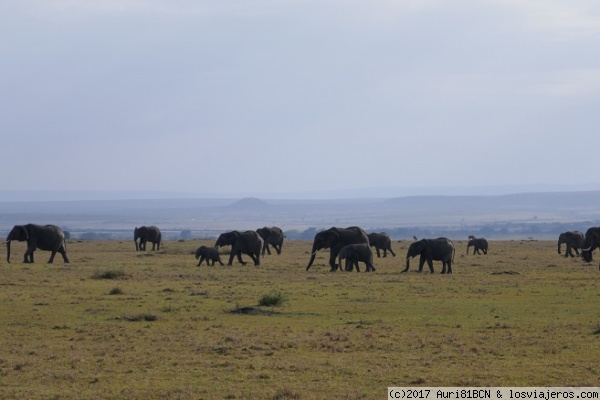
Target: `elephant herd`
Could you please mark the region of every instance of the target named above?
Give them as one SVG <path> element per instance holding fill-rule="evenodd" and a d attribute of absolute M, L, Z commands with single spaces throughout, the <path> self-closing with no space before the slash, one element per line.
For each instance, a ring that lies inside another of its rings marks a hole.
<path fill-rule="evenodd" d="M 375 247 L 377 257 L 386 257 L 388 251 L 395 257 L 389 235 L 384 232 L 367 234 L 361 227 L 354 226 L 346 228 L 332 227 L 315 234 L 308 264 L 306 270 L 310 269 L 319 250 L 329 249 L 330 255 L 328 263 L 332 272 L 341 269 L 346 271 L 359 270 L 359 262 L 364 263 L 367 272 L 375 271 L 371 247 Z M 213 247 L 202 246 L 196 249 L 195 254 L 199 267 L 205 260 L 207 265 L 212 265 L 216 262 L 224 265 L 220 258 L 219 247 L 232 246 L 227 266 L 231 266 L 235 257 L 242 266 L 247 264 L 242 258 L 242 254 L 249 256 L 256 267 L 260 265 L 260 257 L 271 253 L 269 245 L 273 247 L 277 254 L 281 254 L 285 234 L 279 227 L 264 227 L 253 231 L 233 231 L 222 233 L 217 239 Z M 69 263 L 66 252 L 66 242 L 64 232 L 56 225 L 43 225 L 28 224 L 14 226 L 6 238 L 7 254 L 7 262 L 10 262 L 11 241 L 27 241 L 27 248 L 24 254 L 24 263 L 34 263 L 34 251 L 38 249 L 52 252 L 48 263 L 52 263 L 56 254 L 60 253 L 65 263 Z M 415 241 L 410 244 L 406 256 L 406 266 L 401 272 L 409 271 L 410 259 L 420 255 L 418 271 L 422 272 L 425 262 L 433 274 L 433 260 L 442 262 L 442 274 L 451 274 L 455 251 L 454 243 L 447 238 L 425 239 L 418 240 L 415 236 Z M 591 227 L 584 234 L 578 231 L 569 231 L 560 234 L 558 241 L 558 253 L 561 254 L 561 245 L 566 244 L 565 257 L 581 256 L 586 262 L 592 262 L 592 252 L 600 246 L 600 227 Z M 145 251 L 147 242 L 152 243 L 152 250 L 160 250 L 162 236 L 159 228 L 155 226 L 142 226 L 134 228 L 134 240 L 137 251 Z M 467 247 L 467 255 L 473 247 L 473 254 L 488 254 L 488 240 L 469 236 Z M 345 264 L 343 269 L 341 264 L 345 259 Z"/>

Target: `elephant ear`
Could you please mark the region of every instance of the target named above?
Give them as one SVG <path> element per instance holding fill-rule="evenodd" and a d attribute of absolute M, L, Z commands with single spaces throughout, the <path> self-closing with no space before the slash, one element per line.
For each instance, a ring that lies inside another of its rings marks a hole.
<path fill-rule="evenodd" d="M 331 244 L 338 239 L 339 239 L 340 235 L 339 230 L 336 228 L 332 228 L 328 231 L 327 231 L 325 239 L 325 243 L 327 247 L 331 247 Z"/>
<path fill-rule="evenodd" d="M 15 230 L 16 235 L 15 235 L 17 240 L 20 241 L 28 241 L 29 239 L 29 232 L 26 228 L 25 226 L 16 226 L 16 232 Z"/>

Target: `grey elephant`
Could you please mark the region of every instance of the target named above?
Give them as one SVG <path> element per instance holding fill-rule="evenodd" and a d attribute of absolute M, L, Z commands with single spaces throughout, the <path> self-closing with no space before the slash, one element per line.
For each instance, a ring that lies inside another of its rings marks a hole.
<path fill-rule="evenodd" d="M 391 247 L 391 239 L 388 234 L 384 232 L 378 233 L 368 233 L 369 242 L 371 247 L 375 247 L 377 256 L 378 258 L 381 257 L 380 250 L 383 250 L 383 257 L 386 258 L 388 250 L 395 258 L 396 255 Z"/>
<path fill-rule="evenodd" d="M 558 254 L 561 254 L 561 246 L 564 242 L 566 245 L 565 257 L 574 257 L 572 250 L 575 250 L 576 255 L 579 256 L 579 250 L 584 246 L 585 237 L 583 233 L 579 231 L 568 231 L 560 234 L 558 241 Z"/>
<path fill-rule="evenodd" d="M 585 234 L 583 247 L 581 250 L 581 255 L 584 261 L 588 263 L 592 261 L 592 253 L 596 248 L 600 247 L 600 227 L 592 227 L 587 230 Z"/>
<path fill-rule="evenodd" d="M 317 233 L 314 239 L 310 259 L 306 269 L 308 271 L 312 265 L 315 259 L 318 250 L 329 248 L 330 252 L 329 264 L 331 268 L 331 272 L 336 271 L 338 267 L 336 262 L 340 249 L 349 244 L 355 244 L 364 243 L 369 245 L 369 240 L 367 235 L 363 229 L 359 227 L 353 226 L 354 227 L 343 228 L 333 227 Z"/>
<path fill-rule="evenodd" d="M 441 273 L 443 274 L 447 273 L 452 275 L 452 266 L 455 250 L 453 243 L 449 239 L 442 237 L 435 239 L 422 239 L 412 243 L 409 247 L 406 257 L 406 265 L 405 269 L 401 271 L 403 273 L 409 270 L 409 260 L 417 255 L 420 255 L 419 266 L 418 272 L 422 272 L 424 263 L 427 262 L 431 273 L 434 273 L 433 265 L 432 261 L 441 261 L 443 266 Z"/>
<path fill-rule="evenodd" d="M 224 265 L 220 257 L 218 249 L 214 247 L 201 246 L 196 249 L 195 254 L 195 258 L 199 260 L 196 266 L 200 266 L 205 259 L 207 266 L 211 265 L 209 262 L 212 261 L 212 266 L 214 266 L 216 261 L 222 266 Z"/>
<path fill-rule="evenodd" d="M 243 232 L 234 231 L 223 233 L 218 237 L 215 246 L 217 249 L 222 246 L 230 245 L 231 247 L 230 257 L 227 265 L 231 266 L 235 256 L 237 256 L 238 260 L 243 266 L 247 263 L 242 260 L 241 254 L 243 253 L 249 255 L 253 261 L 255 266 L 260 266 L 260 258 L 263 245 L 263 240 L 257 232 L 252 230 Z"/>
<path fill-rule="evenodd" d="M 376 270 L 373 264 L 373 254 L 369 245 L 364 243 L 354 244 L 347 245 L 340 249 L 338 256 L 340 269 L 342 265 L 342 260 L 346 259 L 345 270 L 348 271 L 352 271 L 355 265 L 357 271 L 360 272 L 358 262 L 362 262 L 365 263 L 367 272 L 374 271 Z"/>
<path fill-rule="evenodd" d="M 34 251 L 38 249 L 46 251 L 51 251 L 51 255 L 48 263 L 52 263 L 57 252 L 62 255 L 64 263 L 69 263 L 66 253 L 66 242 L 64 233 L 60 228 L 54 225 L 46 225 L 42 226 L 33 224 L 15 225 L 6 238 L 7 252 L 7 262 L 10 263 L 11 240 L 27 241 L 27 248 L 24 254 L 24 263 L 34 263 Z"/>
<path fill-rule="evenodd" d="M 134 240 L 136 247 L 136 251 L 145 251 L 147 242 L 152 242 L 152 250 L 160 250 L 161 238 L 162 237 L 161 232 L 159 228 L 155 226 L 142 226 L 134 228 Z M 137 244 L 139 239 L 139 245 Z"/>
<path fill-rule="evenodd" d="M 264 243 L 262 251 L 262 255 L 265 256 L 265 250 L 271 256 L 271 252 L 269 246 L 271 244 L 276 251 L 278 255 L 281 254 L 282 245 L 285 237 L 283 231 L 278 227 L 274 226 L 272 227 L 265 227 L 257 229 L 256 231 L 262 238 Z"/>
<path fill-rule="evenodd" d="M 470 247 L 473 247 L 473 255 L 478 254 L 487 254 L 488 252 L 488 241 L 484 238 L 476 238 L 473 236 L 469 236 L 469 240 L 467 244 L 467 254 L 469 254 L 469 251 Z"/>

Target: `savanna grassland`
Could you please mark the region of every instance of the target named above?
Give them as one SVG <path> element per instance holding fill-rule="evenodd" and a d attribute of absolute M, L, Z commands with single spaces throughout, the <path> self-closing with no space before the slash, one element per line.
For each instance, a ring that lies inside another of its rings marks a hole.
<path fill-rule="evenodd" d="M 416 273 L 418 259 L 412 259 L 410 272 L 401 274 L 408 242 L 393 242 L 397 257 L 375 258 L 376 273 L 329 273 L 327 250 L 320 252 L 311 270 L 305 271 L 312 243 L 304 241 L 285 242 L 282 255 L 266 256 L 261 266 L 197 267 L 192 253 L 197 246 L 214 242 L 196 240 L 165 243 L 159 252 L 136 253 L 133 242 L 106 241 L 68 242 L 70 264 L 64 265 L 59 255 L 51 266 L 45 263 L 50 253 L 36 251 L 36 264 L 21 264 L 24 243 L 13 243 L 11 264 L 0 261 L 0 398 L 57 399 L 248 399 L 385 399 L 387 386 L 598 386 L 600 382 L 600 274 L 596 260 L 590 266 L 578 259 L 566 259 L 556 253 L 556 242 L 515 241 L 491 242 L 489 255 L 466 255 L 466 242 L 458 242 L 453 276 L 437 273 Z M 280 305 L 258 306 L 266 295 Z"/>

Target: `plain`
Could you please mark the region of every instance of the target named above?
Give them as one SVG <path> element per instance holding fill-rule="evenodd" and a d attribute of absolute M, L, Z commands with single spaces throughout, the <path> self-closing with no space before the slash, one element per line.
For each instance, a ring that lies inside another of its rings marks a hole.
<path fill-rule="evenodd" d="M 166 241 L 159 252 L 136 252 L 132 241 L 73 241 L 68 243 L 69 264 L 46 264 L 49 253 L 36 250 L 36 264 L 20 264 L 25 244 L 13 244 L 11 264 L 0 263 L 0 398 L 257 399 L 384 399 L 387 386 L 598 386 L 600 382 L 600 296 L 598 263 L 586 264 L 579 258 L 567 259 L 557 254 L 555 241 L 491 241 L 489 255 L 466 255 L 466 241 L 456 241 L 454 275 L 440 275 L 440 263 L 434 264 L 436 274 L 416 273 L 419 259 L 412 259 L 409 273 L 401 274 L 409 241 L 392 242 L 398 257 L 375 258 L 376 272 L 329 273 L 328 251 L 320 251 L 312 268 L 306 271 L 311 241 L 287 241 L 281 255 L 265 256 L 260 267 L 235 263 L 230 267 L 197 267 L 192 253 L 200 244 L 213 245 L 213 241 Z M 276 299 L 275 306 L 258 306 L 264 298 Z"/>

